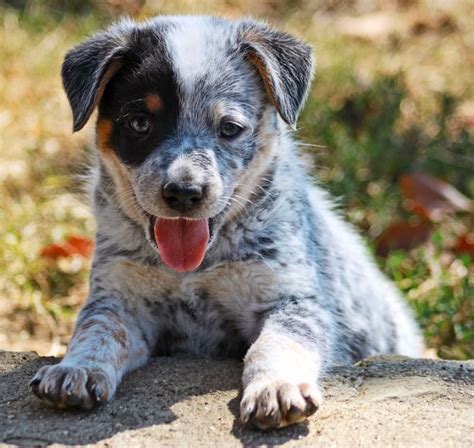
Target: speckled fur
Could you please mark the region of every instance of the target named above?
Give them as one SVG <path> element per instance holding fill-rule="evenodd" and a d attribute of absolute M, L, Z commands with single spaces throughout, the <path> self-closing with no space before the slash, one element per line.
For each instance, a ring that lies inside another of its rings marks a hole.
<path fill-rule="evenodd" d="M 80 314 L 66 356 L 60 364 L 42 368 L 31 382 L 36 395 L 55 406 L 90 408 L 111 398 L 124 374 L 146 363 L 151 355 L 185 352 L 203 356 L 234 356 L 245 359 L 241 420 L 262 428 L 277 427 L 299 422 L 317 410 L 321 398 L 317 382 L 329 365 L 352 363 L 371 354 L 390 353 L 419 356 L 422 345 L 418 330 L 397 291 L 377 269 L 357 235 L 338 217 L 322 189 L 313 185 L 300 166 L 291 131 L 309 89 L 313 69 L 310 48 L 299 40 L 254 21 L 233 22 L 209 17 L 160 17 L 140 25 L 125 20 L 82 44 L 68 54 L 62 70 L 65 87 L 73 110 L 75 131 L 82 127 L 98 105 L 98 154 L 92 177 L 95 215 L 97 219 L 96 248 L 90 280 L 90 296 Z M 204 205 L 187 217 L 212 219 L 212 236 L 203 264 L 193 273 L 177 273 L 163 265 L 149 229 L 149 216 L 180 217 L 159 198 L 162 184 L 170 179 L 199 182 L 207 187 Z M 149 94 L 162 95 L 146 102 L 164 111 L 157 140 L 152 143 L 130 142 L 119 123 L 124 108 Z M 223 115 L 230 115 L 246 128 L 236 140 L 224 142 L 216 137 L 216 126 Z M 156 93 L 153 86 L 167 79 L 167 85 Z"/>

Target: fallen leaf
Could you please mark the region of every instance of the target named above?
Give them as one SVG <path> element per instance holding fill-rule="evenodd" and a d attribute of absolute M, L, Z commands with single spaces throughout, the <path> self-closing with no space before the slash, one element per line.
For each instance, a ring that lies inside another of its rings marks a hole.
<path fill-rule="evenodd" d="M 447 214 L 451 214 L 457 211 L 461 211 L 468 212 L 473 210 L 473 202 L 448 183 L 420 172 L 410 174 L 402 175 L 400 179 L 400 188 L 406 200 L 405 202 L 406 208 L 433 222 L 439 222 Z"/>
<path fill-rule="evenodd" d="M 84 237 L 72 235 L 63 244 L 53 244 L 45 247 L 41 250 L 40 255 L 45 258 L 56 259 L 63 257 L 67 258 L 75 255 L 79 255 L 86 258 L 91 257 L 94 245 L 91 239 Z"/>
<path fill-rule="evenodd" d="M 89 238 L 77 236 L 72 235 L 68 238 L 66 242 L 66 246 L 70 246 L 70 250 L 75 254 L 80 255 L 84 257 L 91 257 L 94 245 L 92 240 Z"/>
<path fill-rule="evenodd" d="M 41 256 L 45 258 L 56 259 L 62 257 L 66 257 L 70 256 L 70 254 L 68 250 L 63 246 L 65 245 L 57 244 L 53 244 L 43 248 L 40 253 Z"/>
<path fill-rule="evenodd" d="M 410 26 L 410 29 L 413 34 L 418 35 L 423 34 L 428 32 L 447 33 L 455 32 L 458 27 L 455 18 L 447 13 L 440 13 L 434 15 L 418 14 L 412 18 L 412 22 Z"/>
<path fill-rule="evenodd" d="M 474 234 L 467 233 L 460 236 L 457 241 L 454 247 L 453 246 L 453 251 L 458 254 L 468 254 L 474 261 Z"/>
<path fill-rule="evenodd" d="M 420 223 L 412 224 L 408 222 L 396 222 L 389 225 L 377 239 L 376 242 L 376 253 L 381 256 L 387 256 L 391 251 L 400 249 L 407 250 L 411 249 L 425 243 L 430 239 L 432 228 L 429 223 Z"/>

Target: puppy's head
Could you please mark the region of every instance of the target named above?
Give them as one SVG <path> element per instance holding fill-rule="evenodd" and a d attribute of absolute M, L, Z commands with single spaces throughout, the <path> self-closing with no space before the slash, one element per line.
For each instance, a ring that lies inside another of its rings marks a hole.
<path fill-rule="evenodd" d="M 112 177 L 120 206 L 133 219 L 143 225 L 151 242 L 158 248 L 162 260 L 175 271 L 192 271 L 201 264 L 210 241 L 218 231 L 218 224 L 244 206 L 253 187 L 269 168 L 278 149 L 276 142 L 285 125 L 294 125 L 309 88 L 312 71 L 312 60 L 310 47 L 287 34 L 272 30 L 259 22 L 247 21 L 234 22 L 208 17 L 164 17 L 139 25 L 125 21 L 77 46 L 66 55 L 62 71 L 64 86 L 72 107 L 75 131 L 80 130 L 98 106 L 97 143 L 101 160 Z"/>

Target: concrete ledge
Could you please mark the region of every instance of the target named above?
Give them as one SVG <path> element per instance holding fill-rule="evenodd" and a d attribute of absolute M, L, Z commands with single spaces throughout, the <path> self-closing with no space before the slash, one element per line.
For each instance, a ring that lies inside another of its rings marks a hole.
<path fill-rule="evenodd" d="M 214 361 L 185 357 L 153 359 L 150 364 L 126 378 L 113 402 L 91 413 L 52 410 L 44 407 L 29 391 L 28 382 L 40 366 L 57 362 L 55 358 L 42 358 L 33 353 L 0 352 L 0 442 L 17 446 L 74 445 L 145 447 L 169 446 L 190 447 L 279 446 L 309 446 L 313 447 L 350 446 L 406 447 L 411 446 L 474 447 L 474 361 L 462 362 L 430 360 L 415 360 L 398 357 L 376 357 L 365 360 L 352 367 L 335 367 L 323 384 L 325 399 L 322 407 L 309 423 L 284 429 L 262 432 L 242 428 L 237 421 L 241 364 L 232 360 Z"/>

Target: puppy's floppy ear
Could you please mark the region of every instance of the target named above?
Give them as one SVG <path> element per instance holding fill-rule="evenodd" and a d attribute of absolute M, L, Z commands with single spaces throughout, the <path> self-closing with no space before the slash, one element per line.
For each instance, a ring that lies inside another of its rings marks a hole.
<path fill-rule="evenodd" d="M 239 50 L 249 62 L 255 66 L 262 78 L 267 93 L 271 101 L 285 122 L 291 125 L 295 125 L 301 108 L 307 96 L 313 72 L 313 59 L 311 47 L 303 42 L 286 33 L 274 30 L 258 22 L 250 21 L 244 21 L 239 26 Z"/>
<path fill-rule="evenodd" d="M 63 85 L 70 103 L 73 114 L 73 131 L 77 131 L 83 128 L 100 100 L 107 84 L 121 67 L 126 50 L 124 35 L 120 32 L 105 32 L 94 36 L 75 47 L 67 53 L 62 66 L 62 73 Z"/>

